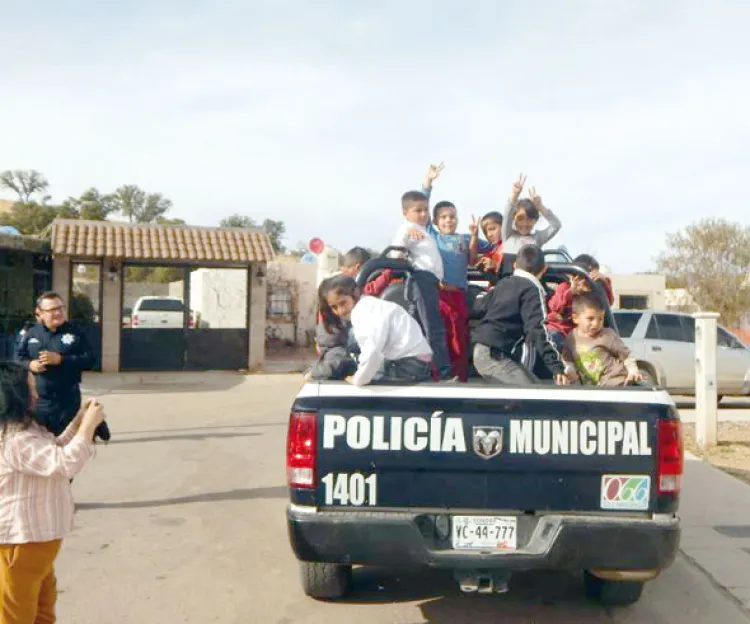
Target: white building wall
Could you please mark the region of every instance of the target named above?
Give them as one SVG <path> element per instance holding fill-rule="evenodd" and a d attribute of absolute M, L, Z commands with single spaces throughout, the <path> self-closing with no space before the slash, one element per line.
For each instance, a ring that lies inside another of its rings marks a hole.
<path fill-rule="evenodd" d="M 618 309 L 623 301 L 622 297 L 645 297 L 645 309 L 666 309 L 665 293 L 666 289 L 666 276 L 656 274 L 614 274 L 609 276 L 612 282 L 615 301 L 613 308 Z"/>
<path fill-rule="evenodd" d="M 270 262 L 268 266 L 268 276 L 267 280 L 269 296 L 276 290 L 288 292 L 293 305 L 293 314 L 288 316 L 268 316 L 266 321 L 267 325 L 266 331 L 269 339 L 279 340 L 299 346 L 311 346 L 313 340 L 317 310 L 317 285 L 318 265 L 286 262 Z"/>

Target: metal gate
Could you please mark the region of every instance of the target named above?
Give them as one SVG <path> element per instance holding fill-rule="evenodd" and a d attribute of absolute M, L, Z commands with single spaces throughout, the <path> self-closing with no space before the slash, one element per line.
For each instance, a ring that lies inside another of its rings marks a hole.
<path fill-rule="evenodd" d="M 122 288 L 123 311 L 121 321 L 120 370 L 127 371 L 237 370 L 247 369 L 249 356 L 249 273 L 247 269 L 186 266 L 165 266 L 160 274 L 170 280 L 159 287 L 156 282 L 141 282 L 138 288 L 128 286 L 128 278 L 138 271 L 153 279 L 153 274 L 143 273 L 150 268 L 142 265 L 127 265 L 123 273 Z"/>

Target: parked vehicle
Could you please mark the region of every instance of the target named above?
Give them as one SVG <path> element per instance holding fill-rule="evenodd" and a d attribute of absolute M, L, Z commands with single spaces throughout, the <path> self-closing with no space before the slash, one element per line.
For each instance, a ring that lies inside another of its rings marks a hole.
<path fill-rule="evenodd" d="M 664 387 L 673 394 L 695 395 L 695 320 L 688 314 L 662 311 L 640 310 L 616 310 L 615 317 L 619 332 L 637 360 L 642 371 L 655 383 Z M 720 326 L 717 329 L 717 391 L 719 395 L 750 395 L 750 349 L 726 329 Z"/>
<path fill-rule="evenodd" d="M 495 386 L 472 379 L 468 384 L 443 383 L 355 386 L 341 381 L 305 384 L 292 405 L 287 438 L 288 532 L 292 548 L 299 561 L 303 590 L 313 598 L 341 598 L 348 589 L 353 565 L 391 567 L 414 566 L 452 570 L 463 592 L 507 592 L 511 571 L 537 569 L 569 569 L 583 572 L 586 589 L 604 604 L 623 605 L 638 601 L 644 584 L 673 562 L 679 543 L 678 507 L 683 468 L 682 428 L 674 402 L 665 390 L 642 386 L 622 388 L 556 387 L 551 382 L 531 387 Z M 409 273 L 407 262 L 378 260 L 364 267 L 357 281 L 362 285 L 373 272 L 386 268 Z M 551 264 L 545 282 L 566 281 L 571 273 L 583 274 L 577 267 Z M 609 309 L 606 324 L 613 325 Z"/>
<path fill-rule="evenodd" d="M 131 318 L 131 327 L 136 328 L 182 328 L 184 324 L 184 316 L 185 308 L 181 299 L 176 297 L 152 296 L 144 296 L 139 298 L 133 308 Z M 192 313 L 189 318 L 189 326 L 193 327 L 193 318 Z"/>
<path fill-rule="evenodd" d="M 125 307 L 122 311 L 122 327 L 126 327 L 128 328 L 132 326 L 132 314 L 133 310 L 129 307 Z"/>

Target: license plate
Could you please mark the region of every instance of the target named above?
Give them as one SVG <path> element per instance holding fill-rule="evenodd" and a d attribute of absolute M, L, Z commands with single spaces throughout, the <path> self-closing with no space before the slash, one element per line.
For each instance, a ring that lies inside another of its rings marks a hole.
<path fill-rule="evenodd" d="M 504 517 L 496 516 L 453 516 L 452 521 L 452 545 L 454 549 L 489 550 L 516 550 L 517 517 L 513 516 Z"/>

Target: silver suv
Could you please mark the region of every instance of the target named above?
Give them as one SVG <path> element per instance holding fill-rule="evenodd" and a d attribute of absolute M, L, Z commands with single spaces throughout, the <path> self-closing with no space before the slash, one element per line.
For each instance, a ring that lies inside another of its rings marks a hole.
<path fill-rule="evenodd" d="M 695 391 L 695 322 L 691 315 L 676 312 L 631 310 L 614 310 L 614 314 L 620 334 L 639 364 L 639 368 L 654 382 L 675 394 L 693 395 Z M 723 327 L 719 326 L 717 330 L 717 382 L 719 395 L 750 395 L 750 349 Z"/>

